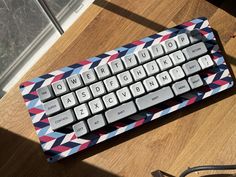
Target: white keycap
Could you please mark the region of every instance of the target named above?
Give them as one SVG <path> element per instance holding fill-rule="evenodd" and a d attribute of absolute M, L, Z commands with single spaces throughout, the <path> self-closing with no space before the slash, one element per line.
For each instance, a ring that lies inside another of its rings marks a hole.
<path fill-rule="evenodd" d="M 102 101 L 101 98 L 97 98 L 89 102 L 89 106 L 92 113 L 93 114 L 95 114 L 103 110 L 104 110 L 104 106 Z"/>
<path fill-rule="evenodd" d="M 141 82 L 137 82 L 135 83 L 131 85 L 130 84 L 130 89 L 133 96 L 134 97 L 140 96 L 141 95 L 145 93 L 145 91 L 142 83 Z"/>
<path fill-rule="evenodd" d="M 56 113 L 60 112 L 63 108 L 61 102 L 59 98 L 56 98 L 54 99 L 44 103 L 43 106 L 47 116 L 49 116 Z"/>
<path fill-rule="evenodd" d="M 198 57 L 206 53 L 207 53 L 207 49 L 204 43 L 202 42 L 198 42 L 200 43 L 197 43 L 183 49 L 182 51 L 187 59 L 188 60 Z"/>
<path fill-rule="evenodd" d="M 203 37 L 199 31 L 200 30 L 195 29 L 195 30 L 190 31 L 189 36 L 191 43 L 194 43 L 202 40 L 203 38 Z"/>
<path fill-rule="evenodd" d="M 114 61 L 109 62 L 109 65 L 113 74 L 119 73 L 120 72 L 124 70 L 124 67 L 122 62 L 121 59 L 117 58 L 119 59 L 112 60 Z"/>
<path fill-rule="evenodd" d="M 159 85 L 158 85 L 157 81 L 154 76 L 152 76 L 148 78 L 143 81 L 143 83 L 147 91 L 148 92 L 149 92 L 158 88 Z"/>
<path fill-rule="evenodd" d="M 164 55 L 164 51 L 162 45 L 160 44 L 155 44 L 149 47 L 148 48 L 149 52 L 150 51 L 152 58 L 156 59 L 157 58 L 163 55 Z"/>
<path fill-rule="evenodd" d="M 112 76 L 112 77 L 105 79 L 104 82 L 106 88 L 108 92 L 115 90 L 119 88 L 119 84 L 116 76 Z"/>
<path fill-rule="evenodd" d="M 157 79 L 159 84 L 161 85 L 159 86 L 163 86 L 167 84 L 171 83 L 171 78 L 167 71 L 165 71 L 161 73 L 156 76 Z"/>
<path fill-rule="evenodd" d="M 73 130 L 74 131 L 76 136 L 78 137 L 82 137 L 80 136 L 87 134 L 89 132 L 86 123 L 85 125 L 85 121 L 81 121 L 77 123 L 72 126 Z"/>
<path fill-rule="evenodd" d="M 134 68 L 129 71 L 131 72 L 134 79 L 136 81 L 140 80 L 146 77 L 146 74 L 142 65 L 139 66 Z"/>
<path fill-rule="evenodd" d="M 190 76 L 188 79 L 189 84 L 193 90 L 194 89 L 197 88 L 203 85 L 203 83 L 201 78 L 197 73 L 196 75 Z"/>
<path fill-rule="evenodd" d="M 168 55 L 165 56 L 160 58 L 156 60 L 159 66 L 162 71 L 167 69 L 173 66 L 173 65 Z"/>
<path fill-rule="evenodd" d="M 105 122 L 104 116 L 101 114 L 97 114 L 99 115 L 96 115 L 88 119 L 87 122 L 90 130 L 93 131 L 105 126 L 106 123 Z"/>
<path fill-rule="evenodd" d="M 72 110 L 68 110 L 64 112 L 63 112 L 52 117 L 49 117 L 48 119 L 50 126 L 53 129 L 51 130 L 56 130 L 69 124 L 74 122 L 75 121 L 75 117 Z"/>
<path fill-rule="evenodd" d="M 61 98 L 63 105 L 65 109 L 70 108 L 78 104 L 78 102 L 76 96 L 74 92 L 70 92 L 72 93 L 69 93 L 65 95 L 61 96 Z"/>
<path fill-rule="evenodd" d="M 113 107 L 114 106 L 118 104 L 118 101 L 115 94 L 113 92 L 108 94 L 104 96 L 103 95 L 103 100 L 106 107 L 107 108 Z"/>
<path fill-rule="evenodd" d="M 97 81 L 97 78 L 95 73 L 93 69 L 90 69 L 86 71 L 81 74 L 83 80 L 86 86 L 87 85 Z"/>
<path fill-rule="evenodd" d="M 50 85 L 49 86 L 45 86 L 37 89 L 37 93 L 41 101 L 43 102 L 51 98 L 53 98 L 54 94 L 53 96 L 53 92 Z"/>
<path fill-rule="evenodd" d="M 201 68 L 196 60 L 191 60 L 193 61 L 190 61 L 184 64 L 183 65 L 182 67 L 184 71 L 187 76 L 195 73 L 201 70 Z"/>
<path fill-rule="evenodd" d="M 123 72 L 117 75 L 119 81 L 121 86 L 125 86 L 133 82 L 133 81 L 132 77 L 129 71 L 124 71 L 126 72 Z"/>
<path fill-rule="evenodd" d="M 91 93 L 88 87 L 83 87 L 85 88 L 82 88 L 76 91 L 76 94 L 78 99 L 80 103 L 82 103 L 91 99 L 92 97 Z"/>
<path fill-rule="evenodd" d="M 186 60 L 182 52 L 180 50 L 175 52 L 174 52 L 169 55 L 171 59 L 175 66 L 180 64 L 184 62 Z"/>
<path fill-rule="evenodd" d="M 111 74 L 109 68 L 107 64 L 102 65 L 98 66 L 95 68 L 95 70 L 99 79 L 103 79 L 109 77 Z"/>
<path fill-rule="evenodd" d="M 151 57 L 149 52 L 147 48 L 145 48 L 137 52 L 137 54 L 138 60 L 140 64 L 143 63 L 147 62 L 147 61 L 151 60 Z"/>
<path fill-rule="evenodd" d="M 83 85 L 80 75 L 76 74 L 73 75 L 67 78 L 66 79 L 69 86 L 70 90 L 74 90 L 79 88 L 83 86 Z"/>
<path fill-rule="evenodd" d="M 188 37 L 186 33 L 181 33 L 183 34 L 180 34 L 175 37 L 178 47 L 181 48 L 186 46 L 190 44 L 189 38 Z"/>
<path fill-rule="evenodd" d="M 55 95 L 59 96 L 63 94 L 68 92 L 69 90 L 67 85 L 64 79 L 63 79 L 61 80 L 60 80 L 56 82 L 52 83 L 52 87 L 54 91 Z"/>
<path fill-rule="evenodd" d="M 173 84 L 172 86 L 173 92 L 174 90 L 175 95 L 179 95 L 187 92 L 190 91 L 190 88 L 186 80 L 181 80 L 183 81 L 179 81 Z"/>
<path fill-rule="evenodd" d="M 90 116 L 90 112 L 87 104 L 85 103 L 80 105 L 75 107 L 74 110 L 77 120 L 80 120 L 85 118 L 89 116 Z"/>
<path fill-rule="evenodd" d="M 128 101 L 130 102 L 125 103 L 114 108 L 110 109 L 109 110 L 105 112 L 105 115 L 108 123 L 111 123 L 124 118 L 129 116 L 137 112 L 137 110 L 133 101 Z"/>
<path fill-rule="evenodd" d="M 210 67 L 214 65 L 214 63 L 209 55 L 207 55 L 200 57 L 198 60 L 198 61 L 202 69 L 205 69 Z"/>
<path fill-rule="evenodd" d="M 168 86 L 157 90 L 158 91 L 151 92 L 143 96 L 136 99 L 135 101 L 137 106 L 139 110 L 143 110 L 150 107 L 158 104 L 170 99 L 174 97 L 173 93 L 170 87 Z"/>
<path fill-rule="evenodd" d="M 131 94 L 128 88 L 129 87 L 125 87 L 116 91 L 117 96 L 120 102 L 121 103 L 126 101 L 132 98 Z"/>
<path fill-rule="evenodd" d="M 178 80 L 184 77 L 185 75 L 181 67 L 179 66 L 177 66 L 169 70 L 169 72 L 173 80 L 174 81 Z"/>
<path fill-rule="evenodd" d="M 155 74 L 159 72 L 159 68 L 156 62 L 157 61 L 153 61 L 149 62 L 143 65 L 148 76 L 154 75 Z"/>
<path fill-rule="evenodd" d="M 177 50 L 177 47 L 176 43 L 174 39 L 169 39 L 165 41 L 164 41 L 163 45 L 166 53 L 169 53 L 174 51 Z"/>
<path fill-rule="evenodd" d="M 127 55 L 123 57 L 122 58 L 123 61 L 125 66 L 127 69 L 137 66 L 138 64 L 136 57 L 134 54 L 129 54 L 131 55 Z"/>
<path fill-rule="evenodd" d="M 106 93 L 106 91 L 104 85 L 102 81 L 100 81 L 91 85 L 90 86 L 91 91 L 94 97 L 97 97 L 102 95 Z"/>

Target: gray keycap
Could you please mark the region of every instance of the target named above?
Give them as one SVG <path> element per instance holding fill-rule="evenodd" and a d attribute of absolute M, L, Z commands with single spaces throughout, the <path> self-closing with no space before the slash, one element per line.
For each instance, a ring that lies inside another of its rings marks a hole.
<path fill-rule="evenodd" d="M 92 114 L 96 114 L 96 113 L 100 112 L 105 109 L 102 101 L 101 98 L 97 98 L 89 102 L 89 106 L 92 113 Z"/>
<path fill-rule="evenodd" d="M 78 104 L 78 102 L 76 96 L 74 92 L 70 92 L 72 93 L 69 93 L 65 95 L 61 96 L 61 98 L 63 105 L 65 109 L 70 108 Z"/>
<path fill-rule="evenodd" d="M 207 55 L 200 57 L 198 60 L 198 61 L 202 69 L 205 69 L 210 67 L 214 65 L 214 63 L 209 55 Z"/>
<path fill-rule="evenodd" d="M 120 58 L 114 60 L 110 62 L 109 61 L 109 65 L 113 74 L 116 74 L 124 70 L 124 67 L 122 62 Z"/>
<path fill-rule="evenodd" d="M 169 70 L 169 72 L 173 80 L 174 81 L 178 80 L 184 77 L 185 75 L 181 67 L 179 66 L 177 66 Z"/>
<path fill-rule="evenodd" d="M 129 71 L 131 72 L 134 79 L 136 81 L 140 80 L 146 77 L 146 74 L 142 65 L 139 66 L 134 68 Z"/>
<path fill-rule="evenodd" d="M 76 74 L 74 75 L 73 75 L 67 78 L 66 79 L 70 89 L 73 90 L 77 89 L 83 86 L 83 85 L 80 75 Z"/>
<path fill-rule="evenodd" d="M 169 39 L 165 41 L 164 41 L 163 45 L 166 53 L 169 53 L 174 51 L 177 50 L 177 45 L 174 39 Z"/>
<path fill-rule="evenodd" d="M 95 69 L 95 70 L 97 74 L 99 79 L 103 79 L 109 77 L 111 74 L 109 68 L 107 64 L 105 64 L 103 65 L 97 66 Z"/>
<path fill-rule="evenodd" d="M 129 101 L 131 102 L 128 102 L 116 107 L 105 112 L 106 120 L 107 118 L 108 123 L 111 123 L 124 118 L 129 116 L 137 112 L 137 110 L 133 101 Z"/>
<path fill-rule="evenodd" d="M 181 48 L 186 46 L 190 44 L 189 38 L 188 37 L 186 33 L 181 33 L 183 34 L 180 34 L 175 37 L 178 47 Z"/>
<path fill-rule="evenodd" d="M 53 94 L 50 84 L 49 86 L 45 86 L 37 89 L 37 93 L 39 97 L 39 99 L 43 102 L 52 98 L 53 98 Z"/>
<path fill-rule="evenodd" d="M 149 52 L 147 48 L 145 48 L 137 52 L 137 54 L 138 60 L 140 64 L 143 63 L 147 62 L 147 61 L 151 60 L 151 57 Z"/>
<path fill-rule="evenodd" d="M 46 102 L 43 104 L 45 112 L 46 112 L 46 115 L 50 116 L 50 115 L 60 112 L 63 108 L 61 102 L 59 98 L 58 98 L 51 100 L 47 102 Z"/>
<path fill-rule="evenodd" d="M 127 55 L 123 57 L 122 58 L 123 61 L 125 66 L 127 69 L 137 66 L 138 64 L 136 57 L 134 54 L 129 54 L 131 55 Z"/>
<path fill-rule="evenodd" d="M 90 69 L 86 71 L 81 74 L 83 80 L 86 86 L 87 85 L 97 81 L 97 78 L 94 70 L 92 69 Z"/>
<path fill-rule="evenodd" d="M 179 81 L 173 84 L 172 86 L 173 92 L 174 90 L 175 95 L 179 95 L 187 92 L 191 89 L 190 88 L 186 80 L 183 80 Z"/>
<path fill-rule="evenodd" d="M 132 97 L 128 87 L 124 87 L 116 91 L 117 96 L 120 102 L 121 103 L 131 99 Z"/>
<path fill-rule="evenodd" d="M 193 90 L 194 89 L 197 88 L 203 85 L 203 83 L 201 78 L 197 73 L 196 75 L 190 76 L 188 79 L 189 84 Z"/>
<path fill-rule="evenodd" d="M 132 77 L 129 71 L 124 71 L 126 72 L 123 72 L 117 75 L 119 81 L 121 86 L 125 86 L 133 82 L 133 81 Z"/>
<path fill-rule="evenodd" d="M 157 82 L 157 81 L 154 76 L 152 76 L 148 78 L 143 81 L 143 83 L 145 87 L 147 92 L 149 92 L 158 88 L 159 86 Z"/>
<path fill-rule="evenodd" d="M 67 85 L 65 80 L 63 79 L 61 80 L 60 80 L 56 82 L 52 83 L 52 87 L 54 91 L 55 95 L 59 96 L 63 94 L 68 92 L 69 90 L 68 86 Z"/>
<path fill-rule="evenodd" d="M 131 85 L 130 84 L 130 89 L 133 96 L 134 97 L 140 96 L 141 95 L 145 93 L 145 91 L 142 83 L 141 82 L 137 82 L 135 83 Z"/>
<path fill-rule="evenodd" d="M 168 55 L 165 56 L 160 58 L 156 60 L 161 70 L 162 71 L 167 69 L 173 66 L 173 65 Z"/>
<path fill-rule="evenodd" d="M 170 81 L 172 81 L 170 76 L 168 72 L 166 71 L 161 72 L 163 73 L 157 74 L 156 79 L 157 77 L 158 82 L 160 85 L 161 86 L 167 85 L 168 84 L 172 82 Z"/>
<path fill-rule="evenodd" d="M 106 93 L 106 91 L 104 85 L 102 81 L 100 81 L 91 85 L 90 86 L 91 91 L 94 97 L 97 97 L 102 95 Z"/>
<path fill-rule="evenodd" d="M 80 136 L 87 134 L 89 132 L 87 126 L 84 121 L 81 121 L 77 123 L 72 126 L 73 130 L 74 131 L 76 136 L 78 137 L 82 137 Z"/>
<path fill-rule="evenodd" d="M 92 95 L 90 91 L 89 87 L 86 87 L 82 88 L 76 91 L 76 94 L 78 99 L 80 103 L 82 103 L 91 99 L 92 99 Z"/>
<path fill-rule="evenodd" d="M 104 96 L 103 95 L 103 100 L 106 107 L 107 108 L 113 107 L 114 106 L 118 104 L 118 101 L 116 96 L 113 92 L 108 94 Z"/>
<path fill-rule="evenodd" d="M 165 101 L 169 99 L 174 97 L 174 95 L 170 87 L 168 86 L 169 87 L 164 87 L 156 91 L 150 93 L 141 97 L 136 99 L 135 101 L 137 106 L 139 110 L 143 110 L 150 107 Z"/>
<path fill-rule="evenodd" d="M 156 59 L 157 58 L 163 55 L 164 55 L 164 51 L 162 45 L 160 44 L 155 44 L 153 45 L 148 48 L 151 54 L 152 58 Z"/>
<path fill-rule="evenodd" d="M 186 75 L 190 75 L 195 73 L 201 70 L 201 68 L 196 60 L 191 60 L 193 61 L 190 61 L 184 64 L 183 65 L 182 67 Z"/>
<path fill-rule="evenodd" d="M 200 43 L 197 43 L 183 49 L 182 51 L 187 59 L 189 60 L 200 56 L 206 53 L 207 53 L 207 49 L 204 43 L 202 42 L 198 42 Z"/>
<path fill-rule="evenodd" d="M 87 104 L 85 103 L 80 105 L 75 107 L 74 110 L 77 120 L 80 120 L 85 118 L 89 116 L 90 116 L 90 112 Z"/>
<path fill-rule="evenodd" d="M 50 125 L 50 127 L 54 130 L 56 130 L 69 124 L 74 122 L 75 121 L 75 117 L 72 110 L 68 110 L 64 112 L 63 112 L 52 117 L 50 117 L 48 118 Z"/>
<path fill-rule="evenodd" d="M 157 61 L 153 61 L 149 62 L 143 65 L 148 76 L 154 75 L 155 74 L 159 72 L 159 68 L 156 62 Z"/>
<path fill-rule="evenodd" d="M 184 62 L 186 60 L 182 52 L 180 50 L 175 52 L 174 52 L 169 55 L 171 59 L 175 66 L 180 64 Z"/>
<path fill-rule="evenodd" d="M 106 122 L 105 124 L 104 116 L 101 114 L 97 114 L 99 115 L 96 115 L 88 119 L 87 122 L 90 129 L 92 131 L 96 130 L 104 126 L 105 126 Z"/>
<path fill-rule="evenodd" d="M 108 92 L 115 90 L 119 88 L 119 83 L 116 76 L 112 76 L 112 77 L 105 79 L 104 82 L 106 88 Z"/>

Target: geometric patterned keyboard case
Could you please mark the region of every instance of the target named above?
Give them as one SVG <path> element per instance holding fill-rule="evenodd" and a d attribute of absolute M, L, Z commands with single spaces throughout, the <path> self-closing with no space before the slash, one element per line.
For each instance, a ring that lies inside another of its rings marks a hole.
<path fill-rule="evenodd" d="M 118 48 L 75 64 L 44 75 L 25 82 L 20 85 L 20 90 L 38 136 L 42 148 L 49 162 L 54 162 L 58 160 L 90 147 L 146 123 L 165 115 L 187 106 L 227 89 L 233 86 L 233 80 L 218 45 L 212 30 L 207 19 L 204 16 L 190 21 L 169 29 L 165 30 L 161 32 L 133 42 Z M 204 37 L 204 42 L 216 65 L 199 73 L 205 85 L 185 94 L 176 97 L 124 119 L 122 119 L 110 125 L 93 132 L 80 138 L 76 137 L 74 132 L 61 132 L 53 131 L 50 127 L 49 122 L 42 104 L 37 94 L 36 89 L 50 84 L 74 74 L 78 74 L 95 67 L 104 64 L 128 54 L 157 43 L 162 42 L 179 34 L 184 33 L 197 28 Z"/>

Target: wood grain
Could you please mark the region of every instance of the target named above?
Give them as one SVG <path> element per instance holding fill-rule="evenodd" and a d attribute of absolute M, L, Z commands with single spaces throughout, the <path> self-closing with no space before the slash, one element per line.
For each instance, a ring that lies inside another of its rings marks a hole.
<path fill-rule="evenodd" d="M 37 137 L 19 91 L 18 86 L 21 82 L 77 62 L 86 58 L 91 57 L 154 33 L 199 16 L 206 16 L 209 20 L 211 25 L 218 33 L 227 55 L 227 61 L 231 66 L 234 73 L 236 73 L 236 36 L 236 19 L 234 15 L 227 12 L 226 10 L 234 7 L 233 1 L 225 1 L 218 7 L 205 0 L 173 0 L 169 1 L 153 0 L 130 0 L 126 1 L 114 0 L 98 0 L 92 5 L 39 61 L 0 101 L 0 138 L 0 174 L 5 177 L 24 176 L 85 176 L 89 177 L 96 176 L 108 176 L 115 177 L 119 176 L 136 177 L 151 176 L 151 172 L 159 169 L 174 175 L 178 175 L 189 166 L 208 164 L 236 164 L 236 103 L 235 88 L 184 109 L 148 124 L 73 156 L 54 164 L 47 163 L 39 145 Z M 202 172 L 190 176 L 198 176 L 206 174 Z"/>

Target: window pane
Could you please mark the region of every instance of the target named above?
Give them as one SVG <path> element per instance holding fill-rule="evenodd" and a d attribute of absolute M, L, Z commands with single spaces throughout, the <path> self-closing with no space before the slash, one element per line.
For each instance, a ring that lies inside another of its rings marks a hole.
<path fill-rule="evenodd" d="M 11 66 L 16 63 L 19 56 L 31 43 L 42 31 L 46 26 L 50 24 L 46 16 L 41 10 L 36 2 L 32 0 L 0 0 L 0 17 L 1 15 L 0 22 L 0 78 L 2 79 L 4 72 L 8 71 Z"/>

